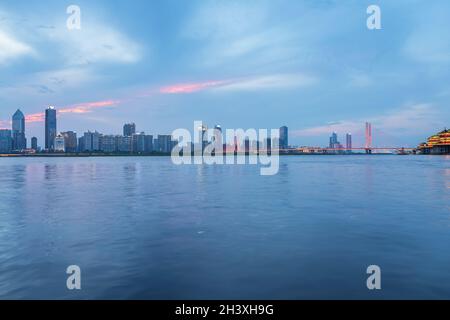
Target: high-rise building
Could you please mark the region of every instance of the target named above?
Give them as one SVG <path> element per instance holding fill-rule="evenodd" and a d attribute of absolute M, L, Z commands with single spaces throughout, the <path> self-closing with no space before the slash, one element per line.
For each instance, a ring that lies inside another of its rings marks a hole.
<path fill-rule="evenodd" d="M 214 133 L 211 139 L 213 144 L 214 144 L 214 151 L 212 152 L 215 156 L 215 154 L 220 154 L 224 153 L 223 138 L 222 129 L 220 125 L 216 125 L 214 128 Z"/>
<path fill-rule="evenodd" d="M 85 142 L 84 137 L 83 135 L 83 137 L 79 137 L 78 140 L 78 152 L 83 152 L 85 151 L 84 140 Z"/>
<path fill-rule="evenodd" d="M 279 148 L 282 149 L 287 149 L 288 147 L 288 127 L 286 126 L 281 126 L 279 130 Z"/>
<path fill-rule="evenodd" d="M 329 148 L 333 149 L 335 148 L 339 148 L 340 146 L 340 142 L 338 141 L 338 137 L 336 132 L 333 132 L 330 138 L 329 144 Z"/>
<path fill-rule="evenodd" d="M 96 132 L 98 131 L 92 132 L 89 131 L 84 133 L 83 140 L 83 149 L 85 149 L 81 151 L 99 151 L 100 149 L 100 133 Z"/>
<path fill-rule="evenodd" d="M 12 118 L 12 132 L 13 146 L 13 150 L 17 150 L 18 151 L 26 149 L 27 144 L 25 134 L 25 117 L 23 113 L 22 113 L 19 108 L 14 114 Z"/>
<path fill-rule="evenodd" d="M 250 151 L 250 141 L 248 137 L 246 137 L 244 141 L 244 151 L 246 155 L 248 155 Z"/>
<path fill-rule="evenodd" d="M 266 150 L 266 151 L 270 152 L 272 148 L 272 142 L 271 138 L 266 138 L 265 146 Z"/>
<path fill-rule="evenodd" d="M 50 106 L 45 111 L 45 148 L 49 151 L 54 151 L 55 147 L 54 144 L 57 133 L 57 125 L 56 110 L 54 107 Z"/>
<path fill-rule="evenodd" d="M 202 153 L 203 153 L 206 147 L 209 143 L 208 138 L 208 127 L 205 125 L 204 125 L 200 128 L 201 132 L 201 137 L 202 143 L 201 141 Z M 164 150 L 163 152 L 165 152 Z"/>
<path fill-rule="evenodd" d="M 131 136 L 136 133 L 136 127 L 134 123 L 128 123 L 123 126 L 123 136 Z"/>
<path fill-rule="evenodd" d="M 54 145 L 54 151 L 57 152 L 65 152 L 65 137 L 60 133 L 56 135 Z"/>
<path fill-rule="evenodd" d="M 151 135 L 145 135 L 145 152 L 152 152 L 154 150 L 153 141 L 153 136 Z"/>
<path fill-rule="evenodd" d="M 100 138 L 100 151 L 107 152 L 116 152 L 118 149 L 118 142 L 119 136 L 113 135 L 102 135 Z"/>
<path fill-rule="evenodd" d="M 72 131 L 68 131 L 66 132 L 62 132 L 61 134 L 64 138 L 65 148 L 65 152 L 67 152 L 72 153 L 77 151 L 78 144 L 77 133 Z"/>
<path fill-rule="evenodd" d="M 36 137 L 32 137 L 31 140 L 31 148 L 36 151 L 38 150 L 38 139 Z"/>
<path fill-rule="evenodd" d="M 168 153 L 172 151 L 172 143 L 171 139 L 172 139 L 171 135 L 158 135 L 158 147 L 160 152 Z"/>
<path fill-rule="evenodd" d="M 346 149 L 348 149 L 350 151 L 352 148 L 352 137 L 351 133 L 347 133 L 346 136 Z"/>
<path fill-rule="evenodd" d="M 12 139 L 11 130 L 5 129 L 0 129 L 0 153 L 10 153 L 12 150 L 13 141 Z"/>
<path fill-rule="evenodd" d="M 132 152 L 133 145 L 132 140 L 132 136 L 119 136 L 118 139 L 118 151 L 121 152 Z"/>
<path fill-rule="evenodd" d="M 139 133 L 137 133 L 132 135 L 132 141 L 133 147 L 132 151 L 141 153 L 146 151 L 145 144 L 146 146 L 145 137 L 145 133 L 143 132 Z"/>

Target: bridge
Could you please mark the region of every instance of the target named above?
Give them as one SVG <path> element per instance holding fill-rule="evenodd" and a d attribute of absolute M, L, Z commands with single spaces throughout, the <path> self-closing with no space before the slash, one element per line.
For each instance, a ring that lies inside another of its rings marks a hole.
<path fill-rule="evenodd" d="M 282 153 L 291 153 L 295 152 L 304 153 L 339 153 L 346 152 L 359 151 L 363 151 L 367 154 L 372 154 L 373 151 L 394 151 L 401 154 L 414 151 L 416 150 L 416 148 L 402 147 L 393 147 L 389 146 L 385 147 L 374 147 L 372 143 L 372 127 L 370 122 L 366 122 L 365 127 L 365 145 L 362 147 L 351 147 L 351 138 L 347 143 L 347 147 L 343 147 L 343 146 L 339 144 L 338 147 L 327 147 L 323 148 L 319 147 L 303 147 L 292 149 L 280 149 L 279 151 Z M 330 142 L 330 146 L 332 145 Z"/>

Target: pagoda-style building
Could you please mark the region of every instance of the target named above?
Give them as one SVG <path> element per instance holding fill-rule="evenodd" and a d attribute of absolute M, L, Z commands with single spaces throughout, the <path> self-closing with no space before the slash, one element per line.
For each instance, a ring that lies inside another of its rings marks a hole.
<path fill-rule="evenodd" d="M 430 137 L 429 137 L 426 143 L 421 143 L 417 149 L 419 153 L 426 154 L 450 154 L 450 130 L 444 130 Z"/>

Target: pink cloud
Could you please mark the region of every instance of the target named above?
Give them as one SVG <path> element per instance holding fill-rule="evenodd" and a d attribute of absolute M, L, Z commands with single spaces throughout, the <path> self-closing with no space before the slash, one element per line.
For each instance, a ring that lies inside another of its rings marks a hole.
<path fill-rule="evenodd" d="M 196 92 L 201 91 L 206 89 L 223 85 L 227 82 L 225 81 L 208 81 L 204 82 L 192 83 L 179 84 L 163 87 L 160 89 L 160 93 L 165 94 L 184 94 Z"/>
<path fill-rule="evenodd" d="M 312 137 L 326 135 L 333 133 L 331 132 L 350 133 L 361 132 L 364 125 L 364 121 L 342 121 L 321 126 L 314 127 L 298 130 L 292 131 L 292 135 L 298 137 Z"/>
<path fill-rule="evenodd" d="M 87 113 L 92 111 L 92 109 L 96 109 L 106 107 L 114 106 L 121 103 L 121 101 L 119 100 L 106 100 L 104 101 L 90 102 L 78 104 L 59 109 L 58 111 L 60 114 L 69 113 Z"/>
<path fill-rule="evenodd" d="M 192 93 L 209 89 L 216 88 L 223 91 L 254 91 L 272 89 L 287 89 L 308 86 L 317 82 L 317 79 L 313 77 L 301 74 L 273 74 L 271 75 L 267 75 L 252 77 L 232 78 L 234 79 L 189 83 L 172 85 L 160 88 L 159 92 L 163 94 L 181 94 Z"/>
<path fill-rule="evenodd" d="M 57 109 L 58 114 L 75 113 L 88 113 L 95 109 L 106 107 L 114 106 L 121 103 L 121 100 L 106 100 L 104 101 L 90 102 L 82 103 L 60 108 Z M 45 112 L 40 113 L 29 114 L 25 116 L 25 118 L 27 123 L 43 122 L 45 119 Z M 4 126 L 7 121 L 0 122 L 0 126 Z"/>
<path fill-rule="evenodd" d="M 30 114 L 25 116 L 25 119 L 27 123 L 41 122 L 44 121 L 45 115 L 44 113 L 36 113 L 34 114 Z"/>
<path fill-rule="evenodd" d="M 10 128 L 10 123 L 11 125 L 10 121 L 8 121 L 0 120 L 0 129 L 8 129 L 9 126 Z"/>

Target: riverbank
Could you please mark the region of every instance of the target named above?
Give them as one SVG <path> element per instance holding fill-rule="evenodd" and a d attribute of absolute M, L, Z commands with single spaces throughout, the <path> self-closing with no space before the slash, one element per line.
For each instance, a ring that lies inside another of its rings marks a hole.
<path fill-rule="evenodd" d="M 81 158 L 90 157 L 154 157 L 171 156 L 171 153 L 164 153 L 156 152 L 154 153 L 46 153 L 24 154 L 0 154 L 0 158 L 7 158 L 5 157 L 14 158 L 43 157 L 47 158 L 60 157 L 83 157 Z M 324 156 L 351 156 L 366 155 L 365 153 L 302 153 L 280 153 L 279 156 L 313 156 L 317 155 Z M 368 155 L 395 155 L 397 154 L 391 153 L 373 153 Z M 233 155 L 241 155 L 249 156 L 248 154 L 241 153 Z M 251 154 L 255 156 L 258 154 Z"/>

